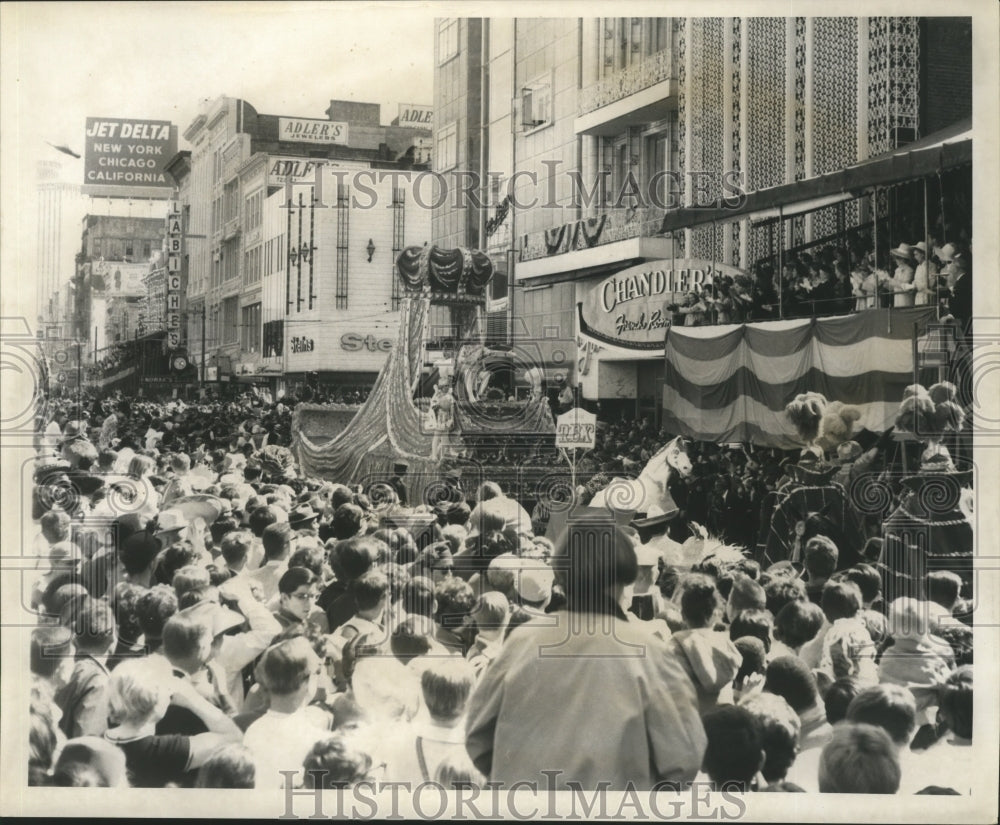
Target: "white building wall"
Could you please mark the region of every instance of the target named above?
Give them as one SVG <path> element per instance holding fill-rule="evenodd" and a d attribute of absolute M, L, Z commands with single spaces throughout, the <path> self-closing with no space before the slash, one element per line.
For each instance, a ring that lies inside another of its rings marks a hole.
<path fill-rule="evenodd" d="M 346 169 L 352 204 L 348 211 L 347 255 L 348 295 L 347 308 L 337 307 L 338 224 L 344 212 L 336 206 L 337 180 L 332 165 L 324 170 L 323 199 L 328 208 L 314 210 L 313 310 L 308 309 L 308 265 L 302 264 L 301 309 L 297 306 L 298 294 L 297 266 L 290 269 L 291 304 L 286 313 L 287 255 L 289 243 L 298 244 L 298 209 L 293 209 L 290 236 L 284 188 L 266 200 L 264 220 L 264 242 L 284 235 L 283 254 L 273 273 L 264 275 L 262 287 L 262 316 L 264 323 L 284 318 L 283 356 L 265 357 L 262 363 L 270 369 L 280 368 L 284 373 L 321 372 L 378 372 L 386 361 L 387 349 L 396 343 L 400 313 L 392 307 L 393 239 L 392 178 L 388 175 L 379 183 L 377 170 Z M 418 206 L 411 195 L 418 172 L 400 174 L 395 184 L 405 191 L 403 246 L 422 245 L 430 239 L 431 210 Z M 301 190 L 311 199 L 312 184 L 293 186 L 295 203 Z M 303 241 L 309 237 L 309 210 L 303 216 Z M 292 339 L 304 339 L 312 343 L 293 351 Z M 374 199 L 358 189 L 359 182 L 376 193 Z M 376 248 L 369 263 L 367 250 L 369 238 Z"/>

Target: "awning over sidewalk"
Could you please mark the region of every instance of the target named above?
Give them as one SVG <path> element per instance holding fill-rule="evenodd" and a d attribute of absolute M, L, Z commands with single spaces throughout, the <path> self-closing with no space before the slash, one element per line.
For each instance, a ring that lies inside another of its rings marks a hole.
<path fill-rule="evenodd" d="M 720 202 L 705 208 L 687 207 L 666 212 L 660 231 L 666 233 L 715 222 L 724 223 L 747 218 L 756 219 L 777 218 L 781 214 L 789 216 L 858 196 L 868 189 L 902 183 L 972 163 L 972 134 L 970 118 L 918 141 L 908 144 L 890 152 L 831 173 L 749 193 L 743 203 L 736 208 Z"/>

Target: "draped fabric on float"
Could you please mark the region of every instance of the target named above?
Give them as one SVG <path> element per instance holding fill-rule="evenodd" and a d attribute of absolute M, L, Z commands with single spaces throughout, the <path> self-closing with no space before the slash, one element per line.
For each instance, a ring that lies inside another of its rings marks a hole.
<path fill-rule="evenodd" d="M 905 387 L 913 382 L 913 335 L 922 336 L 936 317 L 933 306 L 887 310 L 872 310 L 841 317 L 779 321 L 720 327 L 671 327 L 666 337 L 663 424 L 670 431 L 700 440 L 720 442 L 746 442 L 786 449 L 801 447 L 801 442 L 783 409 L 799 392 L 820 392 L 828 399 L 858 406 L 862 413 L 859 426 L 878 433 L 891 426 Z"/>
<path fill-rule="evenodd" d="M 367 484 L 388 479 L 392 474 L 394 463 L 403 459 L 409 466 L 407 478 L 410 502 L 420 502 L 425 486 L 439 476 L 439 463 L 430 459 L 432 435 L 423 426 L 421 414 L 412 399 L 412 389 L 420 374 L 422 337 L 430 303 L 429 298 L 408 298 L 402 304 L 399 337 L 375 383 L 369 397 L 353 419 L 339 435 L 322 444 L 316 444 L 305 434 L 302 415 L 297 407 L 292 420 L 293 449 L 304 474 L 341 482 Z"/>

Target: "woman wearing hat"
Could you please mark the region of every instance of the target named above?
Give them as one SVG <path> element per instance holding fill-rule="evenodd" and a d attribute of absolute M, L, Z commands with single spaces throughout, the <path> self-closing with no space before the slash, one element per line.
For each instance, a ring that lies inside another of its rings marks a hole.
<path fill-rule="evenodd" d="M 684 316 L 684 326 L 695 326 L 705 324 L 705 317 L 708 310 L 707 306 L 700 296 L 696 291 L 689 291 L 685 297 L 684 302 L 677 310 L 680 314 Z"/>
<path fill-rule="evenodd" d="M 867 255 L 859 261 L 850 274 L 852 293 L 856 299 L 855 304 L 855 311 L 859 311 L 876 308 L 879 282 L 879 274 L 872 266 Z"/>
<path fill-rule="evenodd" d="M 896 249 L 889 251 L 897 265 L 892 278 L 886 282 L 894 293 L 893 306 L 897 308 L 914 306 L 915 297 L 914 270 L 914 260 L 912 246 L 902 243 Z"/>
<path fill-rule="evenodd" d="M 937 282 L 938 272 L 937 267 L 927 259 L 927 248 L 925 242 L 919 242 L 912 248 L 916 265 L 913 282 L 915 291 L 914 305 L 921 306 L 931 304 L 933 300 L 934 287 Z"/>

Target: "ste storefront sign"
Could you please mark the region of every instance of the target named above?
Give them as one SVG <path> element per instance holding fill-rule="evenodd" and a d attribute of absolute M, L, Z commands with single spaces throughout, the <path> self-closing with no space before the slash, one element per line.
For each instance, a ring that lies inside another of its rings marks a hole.
<path fill-rule="evenodd" d="M 667 305 L 682 303 L 686 293 L 693 291 L 700 293 L 720 276 L 737 277 L 745 274 L 742 270 L 705 259 L 677 259 L 652 261 L 626 269 L 607 278 L 590 289 L 578 306 L 581 332 L 593 339 L 618 347 L 641 350 L 662 349 L 672 317 Z"/>
<path fill-rule="evenodd" d="M 580 408 L 573 408 L 558 416 L 556 420 L 556 448 L 569 449 L 574 448 L 591 449 L 595 447 L 597 426 L 596 415 Z"/>

